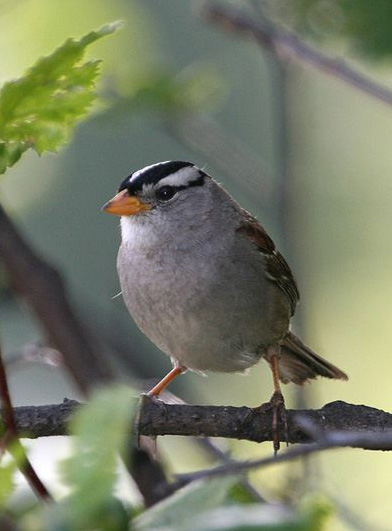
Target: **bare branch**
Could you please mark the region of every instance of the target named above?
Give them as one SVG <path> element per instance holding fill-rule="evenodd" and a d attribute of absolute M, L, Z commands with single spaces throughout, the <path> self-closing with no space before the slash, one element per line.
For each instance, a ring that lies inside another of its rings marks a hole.
<path fill-rule="evenodd" d="M 262 25 L 250 17 L 248 13 L 231 6 L 212 3 L 207 3 L 202 10 L 206 19 L 219 25 L 224 29 L 240 32 L 252 36 L 261 47 L 274 53 L 282 58 L 297 58 L 306 63 L 336 77 L 379 100 L 392 106 L 392 92 L 389 88 L 378 83 L 355 69 L 340 59 L 332 58 L 305 42 L 300 40 L 296 34 L 276 27 L 271 23 L 267 25 Z"/>
<path fill-rule="evenodd" d="M 34 406 L 20 406 L 14 408 L 14 413 L 17 429 L 20 437 L 33 439 L 41 437 L 56 436 L 60 436 L 67 435 L 67 425 L 80 403 L 76 401 L 65 399 L 61 404 Z"/>
<path fill-rule="evenodd" d="M 218 437 L 245 439 L 256 442 L 272 441 L 271 424 L 271 412 L 268 405 L 253 409 L 246 407 L 185 405 L 183 404 L 167 404 L 143 394 L 138 429 L 138 434 L 148 436 L 171 435 Z M 348 446 L 376 450 L 392 450 L 392 414 L 369 406 L 348 404 L 342 401 L 334 401 L 317 410 L 288 410 L 289 429 L 288 434 L 288 443 L 306 443 L 323 438 L 326 434 L 334 440 L 333 444 L 340 446 Z M 38 406 L 26 406 L 13 408 L 18 432 L 21 437 L 34 438 L 46 436 L 64 435 L 68 432 L 66 426 L 75 409 L 80 405 L 77 401 L 65 400 L 62 404 Z"/>
<path fill-rule="evenodd" d="M 142 402 L 139 424 L 139 430 L 141 434 L 154 436 L 161 435 L 198 435 L 216 437 L 226 437 L 238 439 L 245 439 L 256 442 L 272 441 L 271 418 L 271 410 L 267 405 L 254 409 L 246 407 L 213 406 L 169 405 L 157 400 L 144 396 Z M 313 439 L 302 427 L 305 420 L 310 421 L 314 427 L 325 433 L 344 430 L 349 432 L 368 431 L 378 435 L 387 430 L 392 430 L 392 414 L 368 406 L 348 404 L 341 401 L 337 401 L 326 405 L 318 410 L 287 410 L 289 427 L 288 436 L 288 443 L 306 443 Z M 380 448 L 374 447 L 369 449 L 388 449 L 381 441 Z M 282 433 L 280 440 L 284 440 Z"/>

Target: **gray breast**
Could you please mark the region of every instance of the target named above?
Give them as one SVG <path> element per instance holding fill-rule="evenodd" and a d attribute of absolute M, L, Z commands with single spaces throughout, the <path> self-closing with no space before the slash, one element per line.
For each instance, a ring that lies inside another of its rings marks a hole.
<path fill-rule="evenodd" d="M 118 267 L 123 296 L 128 309 L 139 328 L 163 351 L 191 369 L 203 371 L 207 370 L 224 372 L 241 371 L 254 364 L 263 354 L 266 347 L 282 338 L 288 327 L 289 314 L 287 302 L 278 288 L 263 275 L 263 256 L 249 245 L 244 238 L 232 237 L 233 232 L 221 235 L 219 239 L 210 236 L 207 231 L 202 238 L 194 236 L 193 245 L 179 246 L 169 239 L 147 247 L 140 247 L 124 242 L 119 250 Z"/>

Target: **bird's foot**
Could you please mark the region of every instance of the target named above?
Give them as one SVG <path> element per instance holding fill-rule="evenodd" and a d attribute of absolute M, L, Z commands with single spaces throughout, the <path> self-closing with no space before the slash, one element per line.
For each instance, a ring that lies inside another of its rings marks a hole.
<path fill-rule="evenodd" d="M 287 412 L 285 406 L 284 397 L 280 391 L 275 391 L 269 402 L 264 403 L 255 410 L 268 411 L 272 411 L 272 422 L 271 427 L 274 453 L 275 457 L 280 448 L 280 441 L 279 432 L 283 433 L 283 439 L 288 447 L 288 423 Z"/>
<path fill-rule="evenodd" d="M 270 406 L 272 409 L 272 430 L 273 440 L 274 454 L 276 457 L 278 450 L 280 449 L 279 430 L 278 432 L 279 423 L 279 419 L 282 424 L 283 428 L 284 439 L 288 447 L 288 428 L 287 413 L 286 409 L 283 394 L 279 391 L 275 391 L 271 398 L 269 402 Z"/>

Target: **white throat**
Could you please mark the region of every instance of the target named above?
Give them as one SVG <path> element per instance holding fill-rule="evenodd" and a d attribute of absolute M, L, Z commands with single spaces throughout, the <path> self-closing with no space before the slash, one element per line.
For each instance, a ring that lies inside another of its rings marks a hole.
<path fill-rule="evenodd" d="M 133 247 L 148 247 L 156 242 L 157 238 L 153 226 L 149 223 L 144 223 L 137 219 L 137 216 L 122 216 L 120 220 L 122 242 Z"/>

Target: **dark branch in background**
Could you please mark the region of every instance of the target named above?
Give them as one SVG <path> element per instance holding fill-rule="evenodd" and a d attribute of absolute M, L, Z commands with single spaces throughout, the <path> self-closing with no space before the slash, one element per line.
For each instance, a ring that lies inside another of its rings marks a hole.
<path fill-rule="evenodd" d="M 138 429 L 139 434 L 148 436 L 171 435 L 221 437 L 237 439 L 244 439 L 256 442 L 272 441 L 271 424 L 271 412 L 268 406 L 254 409 L 246 407 L 182 405 L 168 404 L 144 395 L 142 399 Z M 335 401 L 317 410 L 288 410 L 289 429 L 288 434 L 288 443 L 307 443 L 327 434 L 337 446 L 348 446 L 374 450 L 392 450 L 392 414 L 369 406 L 348 404 L 342 401 Z M 75 401 L 65 400 L 62 404 L 39 406 L 26 406 L 13 408 L 19 437 L 33 438 L 66 434 L 69 419 L 80 404 Z M 371 442 L 368 435 L 372 435 Z"/>
<path fill-rule="evenodd" d="M 87 392 L 94 384 L 107 383 L 113 379 L 112 372 L 103 355 L 99 355 L 98 349 L 93 344 L 69 304 L 62 280 L 58 272 L 51 266 L 35 254 L 20 235 L 4 210 L 0 205 L 0 260 L 4 265 L 15 292 L 26 302 L 38 320 L 48 338 L 49 342 L 62 354 L 65 365 L 82 391 Z"/>
<path fill-rule="evenodd" d="M 139 448 L 133 447 L 130 456 L 130 468 L 132 471 L 132 476 L 139 490 L 143 497 L 146 507 L 150 507 L 156 503 L 173 494 L 176 489 L 173 486 L 167 479 L 159 461 L 154 459 L 149 453 Z"/>
<path fill-rule="evenodd" d="M 254 469 L 289 461 L 325 450 L 346 447 L 351 447 L 375 450 L 392 450 L 392 429 L 391 431 L 378 433 L 368 432 L 342 432 L 338 431 L 324 434 L 314 443 L 294 447 L 275 456 L 260 459 L 238 462 L 234 462 L 211 469 L 193 473 L 179 475 L 178 486 L 179 487 L 192 481 L 201 479 L 234 474 L 244 473 Z M 309 432 L 313 431 L 309 425 Z"/>
<path fill-rule="evenodd" d="M 51 500 L 51 496 L 45 486 L 41 481 L 27 457 L 18 437 L 17 426 L 12 405 L 3 359 L 2 352 L 0 343 L 0 393 L 2 408 L 2 416 L 5 426 L 5 432 L 2 439 L 3 446 L 14 456 L 22 473 L 38 497 L 43 500 Z"/>
<path fill-rule="evenodd" d="M 386 87 L 381 85 L 353 68 L 340 59 L 332 58 L 305 42 L 289 31 L 276 27 L 272 24 L 265 26 L 256 21 L 245 11 L 232 6 L 213 3 L 208 3 L 203 7 L 202 14 L 207 20 L 220 25 L 224 29 L 248 34 L 254 38 L 263 49 L 272 51 L 281 58 L 297 58 L 306 63 L 338 78 L 360 90 L 385 103 L 392 106 L 392 91 Z"/>

